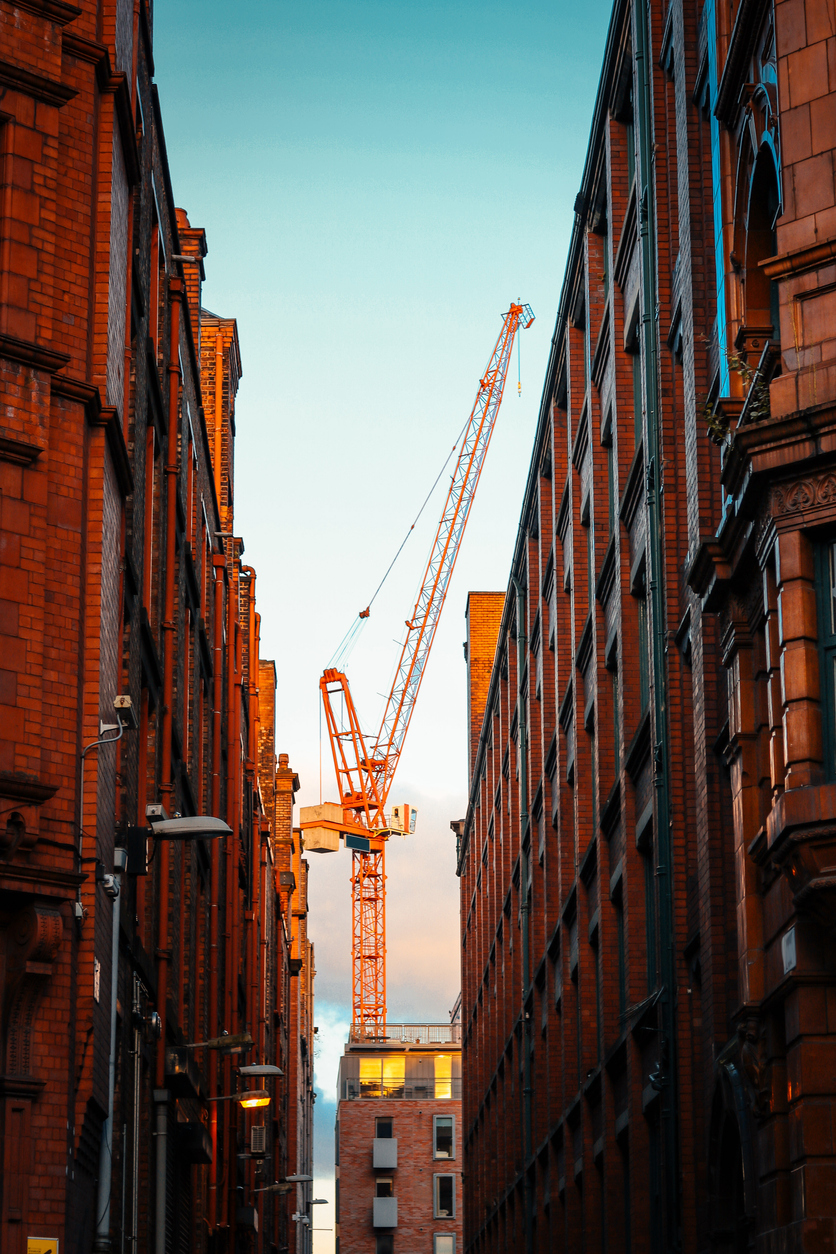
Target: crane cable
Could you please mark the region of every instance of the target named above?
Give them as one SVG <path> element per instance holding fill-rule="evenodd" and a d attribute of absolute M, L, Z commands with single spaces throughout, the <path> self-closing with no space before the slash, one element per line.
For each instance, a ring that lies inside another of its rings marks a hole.
<path fill-rule="evenodd" d="M 469 415 L 419 510 L 370 600 L 365 610 L 361 611 L 348 629 L 329 662 L 328 666 L 340 669 L 346 664 L 364 626 L 370 615 L 371 607 L 387 579 L 441 479 L 471 420 Z"/>

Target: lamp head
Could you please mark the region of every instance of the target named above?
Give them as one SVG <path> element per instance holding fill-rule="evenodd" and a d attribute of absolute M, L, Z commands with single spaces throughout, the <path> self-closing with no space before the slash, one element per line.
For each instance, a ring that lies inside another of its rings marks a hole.
<path fill-rule="evenodd" d="M 271 1099 L 269 1093 L 265 1090 L 250 1090 L 237 1095 L 237 1100 L 242 1107 L 246 1109 L 262 1107 L 269 1105 Z"/>

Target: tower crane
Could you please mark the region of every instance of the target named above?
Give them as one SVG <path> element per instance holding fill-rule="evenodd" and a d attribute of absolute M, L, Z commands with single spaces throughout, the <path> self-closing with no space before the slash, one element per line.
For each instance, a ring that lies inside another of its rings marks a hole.
<path fill-rule="evenodd" d="M 503 316 L 502 328 L 482 378 L 467 425 L 414 609 L 406 624 L 406 635 L 377 736 L 370 744 L 362 732 L 345 672 L 327 668 L 319 679 L 340 801 L 303 808 L 300 815 L 306 851 L 337 850 L 341 838 L 352 851 L 352 911 L 353 1029 L 371 1039 L 384 1035 L 386 1017 L 385 924 L 385 845 L 392 832 L 414 831 L 415 812 L 397 805 L 386 815 L 387 801 L 422 680 L 501 401 L 516 331 L 530 327 L 535 317 L 529 305 L 513 304 Z M 368 617 L 368 608 L 359 617 Z"/>

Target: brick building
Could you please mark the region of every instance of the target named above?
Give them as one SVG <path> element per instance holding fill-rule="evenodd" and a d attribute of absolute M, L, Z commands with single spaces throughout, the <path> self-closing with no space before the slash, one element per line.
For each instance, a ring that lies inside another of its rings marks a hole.
<path fill-rule="evenodd" d="M 0 1250 L 25 1254 L 29 1237 L 59 1240 L 62 1254 L 111 1249 L 163 1252 L 294 1249 L 293 1197 L 255 1191 L 289 1174 L 310 1172 L 310 1144 L 288 1130 L 312 1102 L 302 1050 L 311 1040 L 313 954 L 305 932 L 306 880 L 293 844 L 292 807 L 298 780 L 274 748 L 275 668 L 260 657 L 255 571 L 245 565 L 234 517 L 235 401 L 242 368 L 235 322 L 201 309 L 206 238 L 175 205 L 153 68 L 150 0 L 0 2 L 0 639 L 0 1144 Z M 267 1088 L 271 1105 L 249 1111 L 226 1099 L 242 1087 Z M 236 1069 L 243 1064 L 280 1068 L 284 1075 L 246 1079 Z M 238 1050 L 194 1046 L 228 1035 Z M 180 816 L 185 833 L 157 826 Z"/>
<path fill-rule="evenodd" d="M 461 1062 L 458 1024 L 444 1025 L 386 1025 L 386 1038 L 374 1041 L 352 1028 L 340 1063 L 336 1131 L 336 1254 L 456 1254 L 462 1242 Z"/>
<path fill-rule="evenodd" d="M 824 0 L 735 0 L 730 4 L 615 0 L 507 596 L 493 643 L 478 595 L 467 607 L 471 724 L 478 723 L 466 817 L 460 825 L 465 1243 L 469 1250 L 700 1251 L 831 1250 L 836 1243 L 836 1156 L 831 1130 L 836 1100 L 836 1042 L 832 846 L 836 815 L 834 549 L 836 530 L 836 197 L 834 190 L 836 22 Z"/>

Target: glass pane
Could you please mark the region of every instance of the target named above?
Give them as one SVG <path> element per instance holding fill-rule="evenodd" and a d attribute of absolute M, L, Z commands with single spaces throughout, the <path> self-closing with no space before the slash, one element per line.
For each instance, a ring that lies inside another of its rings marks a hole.
<path fill-rule="evenodd" d="M 393 1189 L 393 1180 L 390 1178 L 377 1178 L 376 1183 L 376 1196 L 380 1198 L 394 1196 Z"/>
<path fill-rule="evenodd" d="M 437 1191 L 437 1196 L 436 1215 L 439 1217 L 453 1217 L 453 1178 L 450 1174 L 436 1177 Z"/>
<path fill-rule="evenodd" d="M 360 1057 L 360 1087 L 361 1097 L 379 1097 L 381 1085 L 381 1062 L 379 1058 Z"/>
<path fill-rule="evenodd" d="M 375 1122 L 375 1136 L 379 1139 L 392 1139 L 393 1135 L 393 1121 L 389 1118 L 377 1118 Z"/>
<path fill-rule="evenodd" d="M 450 1099 L 452 1095 L 452 1055 L 437 1055 L 435 1059 L 435 1099 Z"/>
<path fill-rule="evenodd" d="M 455 1234 L 436 1234 L 434 1238 L 434 1254 L 455 1254 Z"/>
<path fill-rule="evenodd" d="M 836 543 L 832 543 L 829 548 L 829 584 L 830 612 L 830 634 L 836 634 Z"/>
<path fill-rule="evenodd" d="M 453 1118 L 438 1116 L 435 1121 L 435 1158 L 453 1158 Z"/>
<path fill-rule="evenodd" d="M 403 1055 L 384 1057 L 383 1062 L 383 1097 L 403 1097 L 405 1077 L 405 1059 Z"/>

